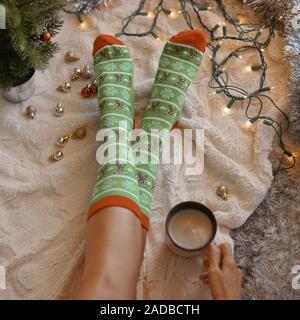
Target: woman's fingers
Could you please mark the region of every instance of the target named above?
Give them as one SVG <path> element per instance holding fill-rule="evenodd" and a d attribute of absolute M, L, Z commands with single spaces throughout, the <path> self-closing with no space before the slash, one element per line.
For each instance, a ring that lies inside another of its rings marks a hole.
<path fill-rule="evenodd" d="M 200 278 L 204 284 L 208 284 L 209 283 L 208 274 L 209 273 L 202 273 L 201 275 L 200 273 Z"/>
<path fill-rule="evenodd" d="M 208 273 L 204 273 L 200 274 L 200 279 L 202 280 L 208 278 Z"/>
<path fill-rule="evenodd" d="M 238 272 L 240 279 L 241 281 L 243 277 L 243 271 L 239 268 L 238 267 Z"/>
<path fill-rule="evenodd" d="M 208 263 L 210 269 L 218 269 L 220 268 L 221 258 L 221 251 L 216 245 L 212 244 L 211 244 L 208 249 L 208 253 L 207 257 Z"/>
<path fill-rule="evenodd" d="M 228 243 L 224 243 L 220 245 L 219 248 L 221 252 L 222 259 L 221 260 L 221 265 L 222 269 L 225 267 L 232 268 L 236 268 L 236 265 L 231 248 L 229 244 Z"/>
<path fill-rule="evenodd" d="M 219 246 L 212 244 L 208 250 L 207 259 L 203 261 L 203 265 L 208 267 L 207 273 L 205 272 L 200 275 L 201 281 L 205 284 L 209 284 L 213 299 L 218 300 L 237 300 L 241 299 L 241 288 L 242 272 L 237 266 L 235 262 L 231 248 L 228 244 L 222 244 Z"/>
<path fill-rule="evenodd" d="M 209 268 L 209 264 L 208 259 L 206 259 L 203 261 L 203 265 L 205 268 Z"/>

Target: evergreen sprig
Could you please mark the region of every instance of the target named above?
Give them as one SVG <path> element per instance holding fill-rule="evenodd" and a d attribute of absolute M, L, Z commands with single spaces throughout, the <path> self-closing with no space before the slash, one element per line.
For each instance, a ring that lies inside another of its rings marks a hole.
<path fill-rule="evenodd" d="M 62 26 L 63 22 L 58 15 L 59 11 L 64 7 L 64 0 L 54 0 L 50 1 L 42 0 L 35 0 L 31 1 L 25 0 L 0 0 L 0 4 L 4 6 L 6 13 L 6 29 L 0 31 L 0 88 L 7 89 L 22 82 L 33 70 L 41 69 L 45 68 L 49 61 L 59 49 L 58 45 L 55 41 L 44 42 L 40 39 L 42 34 L 46 29 L 53 37 L 57 34 Z"/>

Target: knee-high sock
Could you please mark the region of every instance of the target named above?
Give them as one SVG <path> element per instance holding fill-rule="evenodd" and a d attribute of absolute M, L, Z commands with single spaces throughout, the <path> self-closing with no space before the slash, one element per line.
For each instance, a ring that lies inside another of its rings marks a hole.
<path fill-rule="evenodd" d="M 144 228 L 148 229 L 148 218 L 142 214 L 140 209 L 139 190 L 137 175 L 131 143 L 131 132 L 133 128 L 134 110 L 133 67 L 128 48 L 121 41 L 114 37 L 109 35 L 99 35 L 94 43 L 94 65 L 97 83 L 98 93 L 98 102 L 100 109 L 100 124 L 102 130 L 106 129 L 106 142 L 102 144 L 103 150 L 110 148 L 115 148 L 116 153 L 109 157 L 104 152 L 99 154 L 102 162 L 105 156 L 107 156 L 106 161 L 99 169 L 88 218 L 103 208 L 111 206 L 118 206 L 126 208 L 132 211 L 140 220 Z"/>
<path fill-rule="evenodd" d="M 151 129 L 154 129 L 170 131 L 174 124 L 178 119 L 182 110 L 185 98 L 186 92 L 201 63 L 206 44 L 206 37 L 204 32 L 200 30 L 191 30 L 182 32 L 174 36 L 170 40 L 165 46 L 161 56 L 151 96 L 145 111 L 142 122 L 142 128 L 147 132 L 148 140 L 148 145 L 150 145 L 151 133 Z M 140 206 L 142 211 L 145 216 L 151 216 L 151 208 L 153 189 L 159 165 L 157 163 L 137 164 L 140 198 Z M 161 154 L 163 145 L 163 138 L 159 144 L 159 154 Z M 151 153 L 149 150 L 148 161 L 150 161 Z M 157 158 L 154 155 L 153 159 Z"/>

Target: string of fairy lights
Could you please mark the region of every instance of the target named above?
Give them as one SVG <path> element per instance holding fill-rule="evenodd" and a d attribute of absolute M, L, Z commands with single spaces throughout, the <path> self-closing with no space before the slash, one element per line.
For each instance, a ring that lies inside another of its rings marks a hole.
<path fill-rule="evenodd" d="M 235 18 L 230 15 L 222 0 L 211 0 L 212 5 L 195 0 L 178 0 L 178 6 L 175 10 L 173 4 L 170 9 L 168 0 L 156 0 L 156 5 L 149 9 L 147 8 L 148 0 L 140 0 L 138 7 L 132 14 L 123 20 L 121 32 L 115 35 L 119 37 L 123 35 L 139 37 L 152 36 L 158 41 L 162 41 L 158 25 L 160 15 L 163 14 L 172 19 L 183 17 L 187 25 L 190 29 L 194 29 L 192 21 L 192 15 L 195 16 L 197 21 L 200 25 L 210 36 L 210 41 L 207 45 L 210 52 L 209 56 L 212 63 L 212 76 L 208 86 L 213 90 L 212 95 L 223 94 L 228 98 L 228 102 L 224 108 L 223 113 L 227 115 L 231 114 L 232 109 L 236 107 L 238 102 L 245 104 L 245 114 L 246 120 L 244 124 L 244 128 L 250 128 L 259 122 L 272 128 L 277 136 L 278 146 L 281 151 L 281 155 L 278 166 L 274 171 L 274 175 L 281 169 L 289 169 L 294 167 L 296 163 L 296 158 L 294 154 L 288 150 L 283 140 L 284 135 L 289 128 L 290 124 L 289 118 L 286 114 L 267 93 L 277 88 L 275 86 L 271 87 L 266 85 L 267 64 L 265 58 L 265 50 L 269 45 L 274 35 L 277 22 L 275 19 L 267 24 L 262 24 L 246 23 L 240 18 Z M 250 51 L 257 54 L 258 62 L 253 65 L 247 65 L 242 69 L 247 73 L 255 72 L 260 75 L 258 81 L 259 85 L 257 89 L 251 92 L 239 86 L 231 84 L 227 68 L 228 64 L 234 59 L 243 59 L 243 55 Z M 145 31 L 135 33 L 127 31 L 133 21 L 136 17 L 144 17 L 150 20 L 149 28 Z M 222 15 L 223 21 L 211 27 L 205 22 L 204 12 L 213 10 L 213 5 Z M 282 122 L 276 120 L 269 116 L 263 114 L 265 101 L 269 101 L 272 106 L 282 115 Z M 236 41 L 235 49 L 224 58 L 220 55 L 222 44 L 227 40 L 232 41 Z M 65 9 L 66 12 L 76 16 L 82 25 L 84 25 L 84 9 L 90 1 L 86 1 L 80 10 L 69 10 Z M 231 28 L 229 33 L 228 24 Z M 106 4 L 106 1 L 102 0 Z"/>
<path fill-rule="evenodd" d="M 64 11 L 69 14 L 76 16 L 80 23 L 84 23 L 84 15 L 85 15 L 93 9 L 96 8 L 108 7 L 106 6 L 112 1 L 110 0 L 66 0 L 66 4 L 67 6 L 63 8 Z"/>
<path fill-rule="evenodd" d="M 265 85 L 267 69 L 268 67 L 265 58 L 264 51 L 269 45 L 274 35 L 276 24 L 275 20 L 267 25 L 263 24 L 244 23 L 241 19 L 236 19 L 229 14 L 222 0 L 213 0 L 225 20 L 210 28 L 204 20 L 202 12 L 213 9 L 208 3 L 204 4 L 194 0 L 178 0 L 179 4 L 179 9 L 168 8 L 165 0 L 158 0 L 155 7 L 146 10 L 146 0 L 140 0 L 138 7 L 131 15 L 124 19 L 121 32 L 116 36 L 133 36 L 140 37 L 151 36 L 161 42 L 161 37 L 158 32 L 158 20 L 161 13 L 171 18 L 183 17 L 188 27 L 193 30 L 191 11 L 196 16 L 197 20 L 202 27 L 210 36 L 211 42 L 206 45 L 210 51 L 210 57 L 212 64 L 212 76 L 208 86 L 214 90 L 212 94 L 223 94 L 228 97 L 228 102 L 224 109 L 224 114 L 230 114 L 232 109 L 236 106 L 237 102 L 241 102 L 246 104 L 245 111 L 246 118 L 245 127 L 248 128 L 259 122 L 274 129 L 274 131 L 278 139 L 278 146 L 282 152 L 280 158 L 278 167 L 274 170 L 274 175 L 281 169 L 289 169 L 295 166 L 296 162 L 295 155 L 288 150 L 283 140 L 283 136 L 289 128 L 290 122 L 286 114 L 267 93 L 276 88 Z M 244 70 L 247 72 L 255 72 L 260 73 L 257 89 L 251 92 L 230 83 L 228 72 L 226 70 L 227 64 L 233 59 L 243 59 L 242 55 L 250 51 L 256 52 L 258 57 L 258 64 L 245 66 Z M 152 19 L 148 30 L 136 33 L 127 31 L 134 19 L 140 16 Z M 264 101 L 267 100 L 282 116 L 282 123 L 269 116 L 263 114 L 264 108 Z M 223 43 L 228 40 L 236 41 L 237 45 L 235 49 L 228 55 L 224 58 L 220 58 L 219 52 Z M 227 23 L 232 27 L 229 34 Z"/>

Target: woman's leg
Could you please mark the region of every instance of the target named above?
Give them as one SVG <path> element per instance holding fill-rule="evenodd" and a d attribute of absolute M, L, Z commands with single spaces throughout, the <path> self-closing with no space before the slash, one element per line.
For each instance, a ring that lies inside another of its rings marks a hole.
<path fill-rule="evenodd" d="M 108 207 L 95 214 L 88 222 L 88 226 L 86 246 L 85 265 L 79 289 L 75 298 L 80 299 L 135 299 L 136 295 L 136 287 L 144 248 L 143 239 L 143 232 L 140 221 L 132 212 L 127 209 L 118 207 Z"/>
<path fill-rule="evenodd" d="M 175 123 L 180 117 L 184 104 L 186 93 L 192 80 L 199 69 L 206 46 L 206 36 L 204 32 L 200 30 L 187 30 L 179 33 L 171 38 L 166 44 L 162 53 L 154 83 L 152 93 L 143 116 L 141 127 L 147 134 L 148 145 L 152 147 L 151 140 L 157 141 L 157 132 L 153 132 L 152 129 L 157 129 L 160 133 L 169 134 Z M 136 167 L 138 174 L 140 201 L 140 207 L 143 214 L 150 217 L 154 185 L 159 167 L 159 163 L 151 162 L 152 157 L 159 159 L 162 152 L 164 139 L 168 137 L 161 134 L 158 153 L 156 152 L 155 148 L 147 150 L 148 156 L 148 163 L 137 163 Z"/>
<path fill-rule="evenodd" d="M 139 192 L 134 157 L 131 146 L 131 132 L 133 127 L 134 109 L 134 94 L 132 82 L 133 67 L 128 48 L 119 40 L 112 36 L 106 35 L 100 35 L 94 43 L 94 62 L 98 91 L 98 102 L 100 109 L 100 121 L 101 129 L 105 130 L 106 142 L 102 145 L 104 149 L 99 156 L 102 164 L 97 175 L 97 180 L 88 216 L 88 224 L 84 272 L 75 299 L 134 299 L 136 286 L 144 247 L 142 225 L 145 230 L 148 226 L 148 218 L 142 215 L 139 205 Z M 105 152 L 109 147 L 114 147 L 115 152 L 108 153 L 109 157 L 103 164 Z"/>

